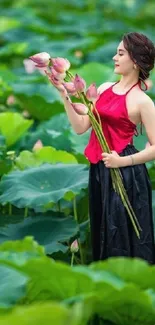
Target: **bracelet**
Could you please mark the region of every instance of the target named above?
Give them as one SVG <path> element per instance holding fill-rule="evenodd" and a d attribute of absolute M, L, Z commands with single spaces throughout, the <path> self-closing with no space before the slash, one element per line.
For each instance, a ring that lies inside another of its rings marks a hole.
<path fill-rule="evenodd" d="M 134 165 L 134 160 L 132 155 L 130 155 L 131 161 L 132 161 L 132 165 Z"/>

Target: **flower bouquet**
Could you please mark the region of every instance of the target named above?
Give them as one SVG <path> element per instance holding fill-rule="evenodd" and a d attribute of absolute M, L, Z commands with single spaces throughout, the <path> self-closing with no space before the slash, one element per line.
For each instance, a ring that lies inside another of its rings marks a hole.
<path fill-rule="evenodd" d="M 76 113 L 80 115 L 88 115 L 90 120 L 103 152 L 111 153 L 111 152 L 105 137 L 103 131 L 99 114 L 95 106 L 95 103 L 98 97 L 97 89 L 95 83 L 91 84 L 86 90 L 86 83 L 84 79 L 77 75 L 73 76 L 69 69 L 70 69 L 70 63 L 67 59 L 63 58 L 51 58 L 49 54 L 44 52 L 33 55 L 29 58 L 34 62 L 36 67 L 44 70 L 47 76 L 50 81 L 57 89 L 61 90 L 61 87 L 65 88 L 67 95 L 67 97 Z M 121 198 L 124 206 L 126 209 L 130 218 L 135 231 L 138 238 L 140 238 L 140 234 L 141 228 L 136 217 L 129 200 L 122 180 L 122 176 L 119 168 L 110 168 L 110 171 L 112 180 L 113 188 Z M 76 103 L 72 103 L 70 96 L 76 97 L 80 102 Z"/>

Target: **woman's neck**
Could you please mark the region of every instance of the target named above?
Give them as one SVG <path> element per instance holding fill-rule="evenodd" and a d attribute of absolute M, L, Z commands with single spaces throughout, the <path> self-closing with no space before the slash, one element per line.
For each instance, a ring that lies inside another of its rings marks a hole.
<path fill-rule="evenodd" d="M 120 90 L 121 89 L 123 91 L 128 89 L 133 85 L 137 83 L 138 83 L 139 80 L 137 75 L 135 76 L 131 75 L 133 76 L 121 76 L 121 78 L 118 84 Z"/>

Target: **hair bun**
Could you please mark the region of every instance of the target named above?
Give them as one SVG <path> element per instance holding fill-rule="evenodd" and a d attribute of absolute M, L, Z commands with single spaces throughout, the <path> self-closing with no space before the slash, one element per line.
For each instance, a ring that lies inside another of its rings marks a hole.
<path fill-rule="evenodd" d="M 150 71 L 154 68 L 155 62 L 155 47 L 152 41 L 145 35 L 140 33 L 134 32 L 132 33 L 128 33 L 123 36 L 123 40 L 124 46 L 128 52 L 131 58 L 138 66 L 140 71 L 139 74 L 139 79 L 144 80 L 145 80 L 149 77 L 150 73 Z"/>

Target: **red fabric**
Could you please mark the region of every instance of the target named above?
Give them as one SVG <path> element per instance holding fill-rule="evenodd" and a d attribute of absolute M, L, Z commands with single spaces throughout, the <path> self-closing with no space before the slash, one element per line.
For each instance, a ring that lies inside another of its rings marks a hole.
<path fill-rule="evenodd" d="M 132 88 L 139 83 L 134 84 L 124 95 L 119 95 L 113 92 L 113 88 L 114 84 L 109 88 L 104 91 L 99 97 L 96 103 L 96 109 L 97 109 L 101 119 L 102 127 L 104 134 L 110 149 L 115 151 L 119 153 L 129 144 L 133 144 L 133 135 L 137 132 L 136 125 L 132 122 L 129 119 L 126 104 L 126 96 Z M 86 158 L 92 163 L 96 163 L 102 159 L 101 154 L 103 152 L 93 129 L 92 129 L 90 137 L 89 142 L 84 151 Z"/>

